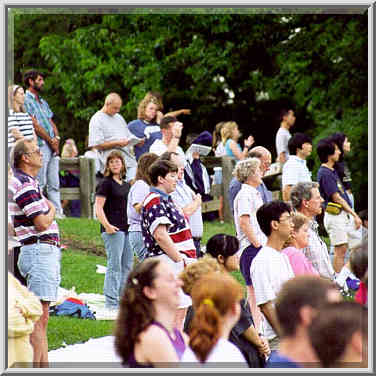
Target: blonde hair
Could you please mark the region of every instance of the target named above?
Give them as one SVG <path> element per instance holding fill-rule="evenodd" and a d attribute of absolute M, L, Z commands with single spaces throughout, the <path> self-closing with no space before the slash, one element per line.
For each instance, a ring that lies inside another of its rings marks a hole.
<path fill-rule="evenodd" d="M 66 158 L 70 158 L 75 157 L 78 155 L 78 151 L 74 140 L 71 138 L 66 140 L 63 146 L 61 154 L 61 157 Z"/>
<path fill-rule="evenodd" d="M 15 112 L 14 103 L 15 105 L 14 98 L 17 92 L 22 86 L 14 84 L 8 87 L 8 107 L 9 111 L 11 109 Z M 21 112 L 27 113 L 26 112 L 26 110 L 23 103 L 20 107 Z"/>
<path fill-rule="evenodd" d="M 204 257 L 200 258 L 195 262 L 185 267 L 183 271 L 179 276 L 183 283 L 182 288 L 185 294 L 191 295 L 193 285 L 194 285 L 197 280 L 211 272 L 224 272 L 223 268 L 216 259 L 209 255 L 205 255 Z"/>
<path fill-rule="evenodd" d="M 163 107 L 163 106 L 160 99 L 151 93 L 149 91 L 141 101 L 138 107 L 137 114 L 137 118 L 143 120 L 148 120 L 146 119 L 146 115 L 145 113 L 147 105 L 150 103 L 157 105 L 157 111 L 160 111 Z M 155 118 L 150 121 L 155 121 L 156 119 L 156 115 Z"/>
<path fill-rule="evenodd" d="M 291 212 L 291 219 L 293 226 L 293 231 L 296 232 L 305 224 L 309 223 L 309 218 L 301 213 L 299 212 Z M 292 235 L 291 234 L 284 244 L 283 247 L 284 248 L 291 246 L 294 239 Z"/>
<path fill-rule="evenodd" d="M 261 163 L 259 159 L 257 158 L 247 158 L 247 159 L 240 161 L 237 163 L 235 168 L 233 174 L 241 183 L 244 183 L 248 178 L 249 177 L 254 175 L 257 168 L 258 167 L 259 167 Z"/>
<path fill-rule="evenodd" d="M 122 101 L 120 95 L 114 92 L 112 92 L 107 95 L 105 99 L 105 105 L 107 105 L 111 104 L 117 100 Z"/>
<path fill-rule="evenodd" d="M 227 140 L 232 138 L 234 130 L 239 127 L 238 126 L 237 123 L 233 121 L 229 121 L 224 123 L 221 129 L 221 139 L 224 146 L 227 141 Z"/>

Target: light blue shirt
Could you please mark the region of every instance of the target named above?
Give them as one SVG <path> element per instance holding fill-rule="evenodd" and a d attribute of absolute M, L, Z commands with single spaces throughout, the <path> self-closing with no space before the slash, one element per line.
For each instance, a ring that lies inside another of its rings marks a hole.
<path fill-rule="evenodd" d="M 182 179 L 177 181 L 176 189 L 171 195 L 172 198 L 175 204 L 180 206 L 182 208 L 187 205 L 192 203 L 194 193 L 189 186 L 185 183 L 184 179 Z M 188 219 L 191 230 L 192 236 L 195 238 L 201 238 L 203 233 L 203 223 L 201 211 L 201 208 L 198 208 Z"/>

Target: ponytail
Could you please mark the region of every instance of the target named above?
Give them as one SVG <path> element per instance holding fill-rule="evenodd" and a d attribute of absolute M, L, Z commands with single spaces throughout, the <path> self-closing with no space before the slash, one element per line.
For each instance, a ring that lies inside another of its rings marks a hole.
<path fill-rule="evenodd" d="M 192 323 L 190 334 L 190 347 L 200 361 L 201 363 L 205 362 L 208 356 L 220 337 L 220 331 L 221 315 L 215 307 L 213 301 L 207 298 L 202 301 L 202 302 L 195 313 Z"/>

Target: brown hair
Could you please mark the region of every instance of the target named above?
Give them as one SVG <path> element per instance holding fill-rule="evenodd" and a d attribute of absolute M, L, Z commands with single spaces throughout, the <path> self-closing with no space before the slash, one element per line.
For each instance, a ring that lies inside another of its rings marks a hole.
<path fill-rule="evenodd" d="M 110 160 L 117 158 L 119 158 L 122 162 L 122 168 L 120 172 L 120 176 L 121 178 L 125 178 L 126 174 L 126 165 L 123 156 L 121 152 L 117 150 L 113 150 L 107 157 L 106 162 L 104 173 L 103 175 L 106 177 L 108 176 L 112 177 L 112 172 L 110 171 L 109 164 Z"/>
<path fill-rule="evenodd" d="M 193 285 L 191 294 L 195 313 L 191 326 L 190 335 L 190 346 L 196 356 L 201 362 L 205 362 L 209 354 L 217 342 L 221 335 L 221 328 L 223 317 L 235 304 L 241 300 L 243 293 L 242 286 L 230 274 L 224 273 L 214 273 L 207 274 L 207 275 L 200 279 Z"/>
<path fill-rule="evenodd" d="M 342 358 L 346 350 L 347 345 L 351 342 L 352 337 L 354 333 L 359 332 L 363 335 L 363 344 L 368 344 L 368 310 L 363 306 L 355 302 L 343 301 L 344 302 L 332 303 L 319 310 L 319 313 L 313 320 L 309 330 L 309 335 L 312 345 L 324 367 L 340 367 Z M 363 357 L 366 350 L 367 349 L 363 349 Z"/>
<path fill-rule="evenodd" d="M 153 153 L 144 153 L 139 159 L 135 178 L 134 179 L 135 181 L 139 180 L 143 180 L 146 184 L 151 185 L 151 181 L 148 172 L 149 167 L 159 158 L 157 154 Z"/>
<path fill-rule="evenodd" d="M 125 364 L 133 352 L 135 343 L 138 341 L 139 334 L 145 330 L 152 322 L 155 314 L 152 302 L 143 292 L 145 286 L 152 286 L 153 282 L 156 277 L 156 269 L 160 262 L 157 258 L 149 258 L 138 264 L 131 272 L 128 277 L 120 303 L 119 312 L 116 323 L 115 330 L 115 348 L 116 352 L 122 359 Z"/>
<path fill-rule="evenodd" d="M 221 141 L 221 130 L 225 122 L 222 121 L 216 124 L 213 134 L 212 143 L 213 150 L 214 149 L 215 149 Z"/>
<path fill-rule="evenodd" d="M 293 226 L 293 231 L 297 232 L 304 224 L 309 223 L 309 218 L 299 212 L 291 212 L 291 219 Z M 290 235 L 288 239 L 286 241 L 283 246 L 284 249 L 292 244 L 293 237 Z"/>
<path fill-rule="evenodd" d="M 317 309 L 328 302 L 328 291 L 337 289 L 336 285 L 332 282 L 319 276 L 307 275 L 300 275 L 284 283 L 277 297 L 275 304 L 275 308 L 278 320 L 279 320 L 283 336 L 294 336 L 296 328 L 301 323 L 300 310 L 303 306 L 310 306 Z"/>
<path fill-rule="evenodd" d="M 179 276 L 183 283 L 182 289 L 186 294 L 191 295 L 193 285 L 202 277 L 206 275 L 211 272 L 224 272 L 223 268 L 216 259 L 209 255 L 205 255 L 204 257 L 198 259 L 196 262 L 192 263 L 185 267 L 183 271 Z"/>

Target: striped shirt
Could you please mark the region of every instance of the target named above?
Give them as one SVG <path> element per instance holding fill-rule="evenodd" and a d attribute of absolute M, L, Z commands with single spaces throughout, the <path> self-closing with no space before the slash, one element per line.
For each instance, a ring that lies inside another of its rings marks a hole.
<path fill-rule="evenodd" d="M 46 231 L 40 232 L 34 227 L 33 219 L 41 214 L 46 214 L 50 211 L 47 201 L 41 192 L 38 181 L 31 176 L 16 168 L 14 175 L 9 183 L 9 187 L 10 191 L 13 196 L 8 208 L 10 209 L 13 221 L 14 229 L 16 233 L 17 240 L 24 244 L 35 242 L 38 240 L 51 240 L 59 242 L 59 230 L 55 219 Z"/>
<path fill-rule="evenodd" d="M 44 99 L 39 96 L 39 101 L 37 100 L 35 95 L 28 90 L 27 89 L 25 96 L 25 100 L 24 105 L 28 113 L 32 116 L 36 118 L 38 122 L 46 131 L 50 137 L 54 137 L 54 131 L 52 125 L 50 121 L 54 115 L 50 108 L 48 104 Z M 46 144 L 44 140 L 38 136 L 38 140 L 39 146 Z"/>
<path fill-rule="evenodd" d="M 28 113 L 19 112 L 15 112 L 10 108 L 8 118 L 8 149 L 14 146 L 16 140 L 15 139 L 11 132 L 12 129 L 18 129 L 25 138 L 30 140 L 34 138 L 34 128 L 31 117 Z"/>
<path fill-rule="evenodd" d="M 167 225 L 167 230 L 170 237 L 176 246 L 179 252 L 183 253 L 192 258 L 196 258 L 196 251 L 192 237 L 191 231 L 186 219 L 180 208 L 176 206 L 169 195 L 153 187 L 144 201 L 142 211 L 142 218 L 141 227 L 145 245 L 147 249 L 147 257 L 150 257 L 165 254 L 154 238 L 153 233 L 159 225 Z"/>

